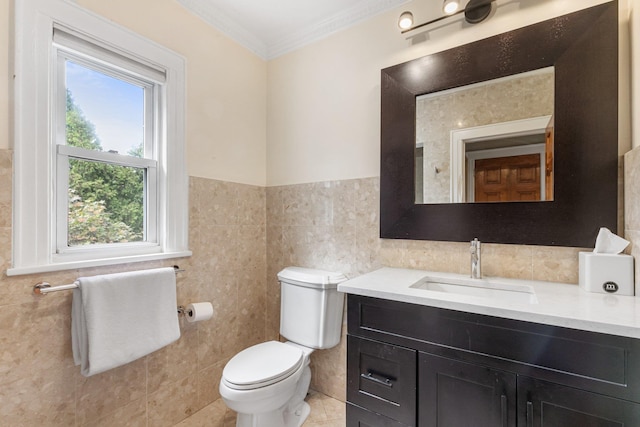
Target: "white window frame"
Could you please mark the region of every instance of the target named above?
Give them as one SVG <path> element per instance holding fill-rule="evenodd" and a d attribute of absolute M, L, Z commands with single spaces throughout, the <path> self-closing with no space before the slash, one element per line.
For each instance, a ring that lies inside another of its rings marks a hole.
<path fill-rule="evenodd" d="M 57 177 L 55 189 L 56 215 L 55 253 L 54 258 L 70 259 L 72 254 L 77 258 L 101 258 L 108 257 L 110 252 L 147 248 L 158 245 L 157 215 L 158 211 L 158 169 L 156 160 L 159 131 L 158 127 L 162 85 L 167 80 L 162 70 L 149 69 L 142 64 L 126 61 L 94 44 L 95 40 L 87 40 L 69 30 L 56 27 L 54 31 L 53 54 L 52 98 L 54 102 L 52 114 L 54 124 L 52 140 L 56 147 L 55 173 Z M 69 159 L 93 161 L 115 165 L 140 168 L 145 170 L 144 219 L 144 241 L 140 242 L 68 247 L 68 201 Z M 85 149 L 66 145 L 66 61 L 72 61 L 78 65 L 143 88 L 144 92 L 144 159 L 119 154 Z"/>
<path fill-rule="evenodd" d="M 185 164 L 184 120 L 185 62 L 182 57 L 163 47 L 65 0 L 16 0 L 15 79 L 13 242 L 13 266 L 6 271 L 9 276 L 23 274 L 189 256 L 188 243 L 188 181 Z M 140 166 L 155 169 L 158 199 L 150 201 L 157 207 L 156 231 L 145 244 L 93 245 L 60 250 L 56 237 L 61 230 L 55 211 L 61 204 L 56 199 L 57 179 L 64 179 L 64 173 L 56 174 L 56 165 L 62 156 L 63 163 L 70 157 L 86 158 L 93 155 L 96 160 L 119 164 L 130 161 L 130 156 L 80 149 L 54 143 L 58 126 L 52 105 L 57 90 L 56 67 L 58 50 L 53 41 L 54 28 L 62 28 L 127 61 L 137 62 L 163 73 L 165 81 L 157 86 L 158 108 L 154 113 L 154 127 L 157 134 L 157 152 L 153 153 L 152 162 L 141 158 Z"/>

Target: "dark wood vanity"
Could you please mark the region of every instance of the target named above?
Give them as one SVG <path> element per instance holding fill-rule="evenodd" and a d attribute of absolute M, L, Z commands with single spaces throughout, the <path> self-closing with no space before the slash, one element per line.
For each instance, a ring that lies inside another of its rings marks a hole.
<path fill-rule="evenodd" d="M 631 338 L 579 330 L 356 295 L 348 296 L 347 426 L 494 427 L 604 427 L 640 425 L 640 340 Z"/>
<path fill-rule="evenodd" d="M 590 247 L 600 226 L 618 227 L 618 1 L 613 1 L 381 70 L 381 133 L 380 238 L 444 241 L 469 241 L 476 237 L 484 242 L 579 247 Z M 414 273 L 386 268 L 340 284 L 339 290 L 348 294 L 347 383 L 347 426 L 496 427 L 591 427 L 640 426 L 640 320 L 640 306 L 622 298 L 608 305 L 606 300 L 542 286 L 535 305 L 513 305 L 425 293 L 420 295 L 412 284 L 420 278 Z M 416 97 L 542 69 L 554 67 L 553 200 L 536 202 L 416 204 Z"/>

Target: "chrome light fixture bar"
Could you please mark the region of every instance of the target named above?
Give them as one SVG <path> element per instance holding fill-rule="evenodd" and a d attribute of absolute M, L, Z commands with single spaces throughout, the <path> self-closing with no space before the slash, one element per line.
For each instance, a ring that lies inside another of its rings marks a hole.
<path fill-rule="evenodd" d="M 460 4 L 458 0 L 444 0 L 443 7 L 443 11 L 447 14 L 422 24 L 414 25 L 413 15 L 410 11 L 406 11 L 401 14 L 398 21 L 398 25 L 402 34 L 412 31 L 443 20 L 455 15 L 464 13 L 466 22 L 472 24 L 476 24 L 482 22 L 488 17 L 492 10 L 494 0 L 469 0 L 464 9 L 458 10 Z"/>

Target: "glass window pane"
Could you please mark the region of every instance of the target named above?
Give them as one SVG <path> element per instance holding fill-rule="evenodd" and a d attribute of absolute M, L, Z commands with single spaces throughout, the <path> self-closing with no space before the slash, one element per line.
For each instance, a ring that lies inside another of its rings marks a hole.
<path fill-rule="evenodd" d="M 144 169 L 69 158 L 69 197 L 68 220 L 68 245 L 73 246 L 144 241 Z"/>
<path fill-rule="evenodd" d="M 67 109 L 66 118 L 67 145 L 103 151 L 117 152 L 121 154 L 142 157 L 142 145 L 144 141 L 144 88 L 126 81 L 112 77 L 66 59 L 65 65 Z"/>

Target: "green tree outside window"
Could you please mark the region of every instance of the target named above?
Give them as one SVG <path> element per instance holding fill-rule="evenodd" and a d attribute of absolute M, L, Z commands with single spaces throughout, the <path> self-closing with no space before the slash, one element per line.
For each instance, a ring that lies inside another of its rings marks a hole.
<path fill-rule="evenodd" d="M 76 159 L 69 159 L 69 188 L 68 245 L 73 246 L 95 244 L 135 242 L 144 240 L 144 169 Z M 84 115 L 81 109 L 75 103 L 71 93 L 67 89 L 66 122 L 67 145 L 99 151 L 103 150 L 94 126 Z M 142 157 L 142 144 L 126 153 L 131 156 Z"/>

